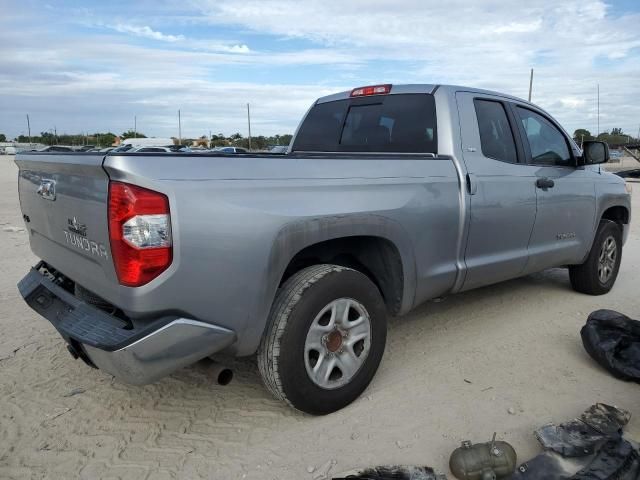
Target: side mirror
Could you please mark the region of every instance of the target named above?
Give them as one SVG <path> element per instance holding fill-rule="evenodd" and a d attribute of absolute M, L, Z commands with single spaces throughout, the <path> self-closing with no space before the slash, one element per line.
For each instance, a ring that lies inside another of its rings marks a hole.
<path fill-rule="evenodd" d="M 609 161 L 610 157 L 608 144 L 606 142 L 596 141 L 585 141 L 583 144 L 583 148 L 582 165 L 589 165 L 605 163 Z"/>

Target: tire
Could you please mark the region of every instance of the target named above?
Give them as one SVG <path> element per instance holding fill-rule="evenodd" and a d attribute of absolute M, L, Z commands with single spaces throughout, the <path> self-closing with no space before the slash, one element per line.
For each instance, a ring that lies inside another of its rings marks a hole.
<path fill-rule="evenodd" d="M 622 233 L 621 228 L 617 223 L 607 220 L 601 220 L 594 241 L 588 256 L 583 264 L 569 267 L 570 280 L 573 289 L 579 292 L 591 295 L 601 295 L 609 292 L 615 283 L 620 266 L 622 251 Z M 610 257 L 611 248 L 614 248 L 615 259 Z M 605 264 L 601 265 L 604 257 Z"/>
<path fill-rule="evenodd" d="M 277 398 L 284 401 L 294 408 L 309 414 L 322 415 L 336 411 L 350 404 L 366 389 L 376 372 L 384 352 L 386 340 L 386 308 L 377 286 L 364 274 L 343 266 L 323 264 L 306 268 L 293 275 L 279 289 L 270 313 L 268 327 L 257 353 L 259 371 L 268 390 Z"/>

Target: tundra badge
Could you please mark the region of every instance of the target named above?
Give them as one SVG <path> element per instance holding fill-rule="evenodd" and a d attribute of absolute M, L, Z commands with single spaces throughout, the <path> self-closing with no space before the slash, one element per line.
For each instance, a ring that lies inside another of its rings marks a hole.
<path fill-rule="evenodd" d="M 87 226 L 79 221 L 75 216 L 72 218 L 68 218 L 67 229 L 63 231 L 66 243 L 67 243 L 78 249 L 83 250 L 91 255 L 99 257 L 108 258 L 107 248 L 103 244 L 87 238 Z"/>

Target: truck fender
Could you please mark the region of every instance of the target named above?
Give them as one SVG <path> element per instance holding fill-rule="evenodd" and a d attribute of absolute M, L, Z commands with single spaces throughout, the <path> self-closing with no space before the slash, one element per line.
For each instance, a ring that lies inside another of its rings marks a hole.
<path fill-rule="evenodd" d="M 400 255 L 403 269 L 403 287 L 400 314 L 406 313 L 413 305 L 416 283 L 415 255 L 408 234 L 400 224 L 388 218 L 376 214 L 362 213 L 364 214 L 334 215 L 299 219 L 285 224 L 277 233 L 272 243 L 263 289 L 259 294 L 260 301 L 257 310 L 260 314 L 247 323 L 242 345 L 238 345 L 238 354 L 253 353 L 258 347 L 267 325 L 268 316 L 278 288 L 287 266 L 297 253 L 310 246 L 324 241 L 348 237 L 363 236 L 379 237 L 392 243 L 397 249 Z"/>

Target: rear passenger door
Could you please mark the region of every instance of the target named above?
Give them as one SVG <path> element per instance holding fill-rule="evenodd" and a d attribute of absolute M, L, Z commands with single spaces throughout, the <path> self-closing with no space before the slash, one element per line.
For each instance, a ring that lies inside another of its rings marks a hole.
<path fill-rule="evenodd" d="M 528 105 L 513 104 L 513 111 L 518 120 L 518 124 L 524 144 L 526 161 L 534 171 L 537 197 L 537 215 L 529 247 L 529 259 L 525 273 L 537 272 L 546 268 L 581 262 L 588 252 L 594 232 L 596 208 L 595 203 L 595 177 L 599 174 L 590 167 L 576 167 L 576 160 L 570 139 L 559 127 L 554 120 L 543 112 Z"/>
<path fill-rule="evenodd" d="M 523 165 L 524 152 L 513 113 L 505 100 L 500 97 L 468 92 L 457 92 L 456 97 L 459 114 L 464 160 L 468 172 L 467 185 L 470 201 L 468 236 L 465 254 L 466 275 L 462 289 L 466 290 L 516 277 L 523 273 L 528 257 L 528 246 L 536 215 L 536 198 L 534 170 Z"/>

